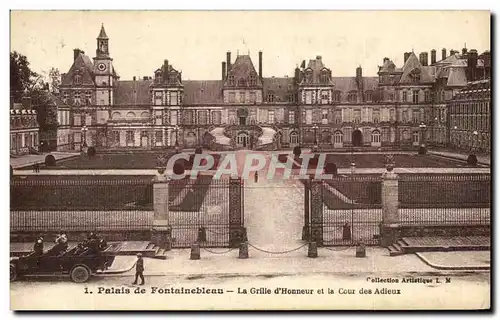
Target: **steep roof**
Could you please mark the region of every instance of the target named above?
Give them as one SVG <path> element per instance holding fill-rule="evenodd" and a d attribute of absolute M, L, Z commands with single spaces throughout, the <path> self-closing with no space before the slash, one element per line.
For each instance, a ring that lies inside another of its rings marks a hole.
<path fill-rule="evenodd" d="M 106 34 L 104 27 L 104 25 L 102 24 L 100 32 L 98 36 L 98 39 L 109 39 Z"/>
<path fill-rule="evenodd" d="M 269 78 L 263 78 L 263 93 L 265 98 L 269 92 L 273 92 L 275 97 L 275 101 L 280 102 L 284 102 L 288 101 L 288 95 L 294 92 L 293 89 L 294 78 L 286 77 L 281 77 L 279 78 L 273 77 Z"/>
<path fill-rule="evenodd" d="M 251 59 L 249 55 L 238 55 L 228 74 L 234 76 L 235 84 L 238 84 L 238 79 L 243 79 L 248 80 L 252 74 L 256 76 L 257 86 L 262 86 L 262 82 L 257 73 Z"/>
<path fill-rule="evenodd" d="M 419 60 L 413 51 L 410 55 L 407 59 L 403 67 L 402 66 L 403 73 L 400 80 L 400 83 L 411 83 L 412 81 L 410 75 L 411 73 L 415 72 L 420 74 L 420 82 L 423 83 L 433 82 L 434 78 L 429 75 L 429 69 L 423 67 Z"/>
<path fill-rule="evenodd" d="M 114 93 L 115 105 L 147 105 L 151 104 L 149 91 L 149 87 L 153 80 L 139 80 L 133 81 L 119 81 L 115 82 L 116 86 Z"/>
<path fill-rule="evenodd" d="M 222 80 L 214 80 L 204 81 L 189 80 L 183 81 L 184 87 L 184 104 L 190 105 L 193 104 L 215 104 L 223 102 L 222 92 L 223 84 Z"/>
<path fill-rule="evenodd" d="M 332 80 L 334 84 L 335 88 L 334 90 L 337 91 L 345 92 L 346 93 L 350 91 L 356 91 L 359 89 L 358 88 L 355 77 L 333 77 Z"/>
<path fill-rule="evenodd" d="M 447 85 L 450 86 L 463 86 L 467 85 L 467 79 L 466 72 L 465 68 L 461 67 L 450 67 L 449 70 Z"/>
<path fill-rule="evenodd" d="M 83 53 L 81 51 L 77 56 L 67 74 L 63 77 L 61 85 L 73 85 L 73 79 L 76 74 L 79 73 L 82 75 L 82 85 L 94 85 L 93 74 L 93 64 L 89 57 Z"/>
<path fill-rule="evenodd" d="M 321 82 L 321 74 L 323 70 L 331 74 L 331 73 L 330 69 L 326 68 L 322 61 L 322 57 L 317 55 L 316 59 L 310 59 L 306 68 L 303 70 L 304 74 L 304 78 L 302 79 L 301 84 L 320 84 Z M 308 72 L 312 72 L 310 81 L 309 82 L 306 76 Z M 331 78 L 328 84 L 332 86 L 332 82 Z"/>

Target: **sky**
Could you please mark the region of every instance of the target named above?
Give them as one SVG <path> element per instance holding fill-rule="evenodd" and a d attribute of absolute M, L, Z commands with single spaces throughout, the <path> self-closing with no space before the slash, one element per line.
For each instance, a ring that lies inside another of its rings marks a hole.
<path fill-rule="evenodd" d="M 439 61 L 442 48 L 460 50 L 465 46 L 470 49 L 477 49 L 479 53 L 490 49 L 490 13 L 486 11 L 11 11 L 11 51 L 15 50 L 27 56 L 33 70 L 42 74 L 54 66 L 65 74 L 71 66 L 74 48 L 81 48 L 91 58 L 95 56 L 96 39 L 103 23 L 109 39 L 109 49 L 115 68 L 122 80 L 129 80 L 133 77 L 153 76 L 153 72 L 162 65 L 165 59 L 183 74 L 183 80 L 215 80 L 221 78 L 221 62 L 226 60 L 226 52 L 231 50 L 233 63 L 237 54 L 250 54 L 256 69 L 258 69 L 258 51 L 263 50 L 263 77 L 293 76 L 294 68 L 304 60 L 313 59 L 319 54 L 334 76 L 354 76 L 356 67 L 363 66 L 363 76 L 375 76 L 385 57 L 391 58 L 398 67 L 402 66 L 404 52 L 413 50 L 416 54 L 436 48 Z"/>

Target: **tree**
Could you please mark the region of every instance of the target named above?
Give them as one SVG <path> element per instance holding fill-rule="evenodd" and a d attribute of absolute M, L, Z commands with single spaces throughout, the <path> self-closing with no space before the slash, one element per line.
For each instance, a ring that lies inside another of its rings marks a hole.
<path fill-rule="evenodd" d="M 53 67 L 49 70 L 50 86 L 50 92 L 54 93 L 55 94 L 59 94 L 59 87 L 61 83 L 61 75 L 58 69 Z"/>
<path fill-rule="evenodd" d="M 27 57 L 15 51 L 10 53 L 10 93 L 12 98 L 14 102 L 21 102 L 22 97 L 27 93 L 30 93 L 41 78 L 42 77 L 30 69 L 29 64 Z"/>

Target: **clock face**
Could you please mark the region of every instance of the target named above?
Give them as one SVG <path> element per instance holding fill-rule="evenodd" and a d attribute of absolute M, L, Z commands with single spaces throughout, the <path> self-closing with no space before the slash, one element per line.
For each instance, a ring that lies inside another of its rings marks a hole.
<path fill-rule="evenodd" d="M 102 71 L 106 70 L 106 65 L 104 63 L 100 63 L 98 66 L 98 70 Z"/>

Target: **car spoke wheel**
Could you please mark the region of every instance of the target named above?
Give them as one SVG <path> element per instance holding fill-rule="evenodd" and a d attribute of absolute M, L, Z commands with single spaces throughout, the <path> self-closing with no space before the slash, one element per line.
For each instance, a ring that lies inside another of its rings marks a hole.
<path fill-rule="evenodd" d="M 82 266 L 75 266 L 71 271 L 71 272 L 70 276 L 72 281 L 76 283 L 83 283 L 87 281 L 90 277 L 90 273 L 88 269 L 86 267 Z"/>
<path fill-rule="evenodd" d="M 10 267 L 10 281 L 15 281 L 17 278 L 17 271 L 15 265 L 11 264 Z"/>

